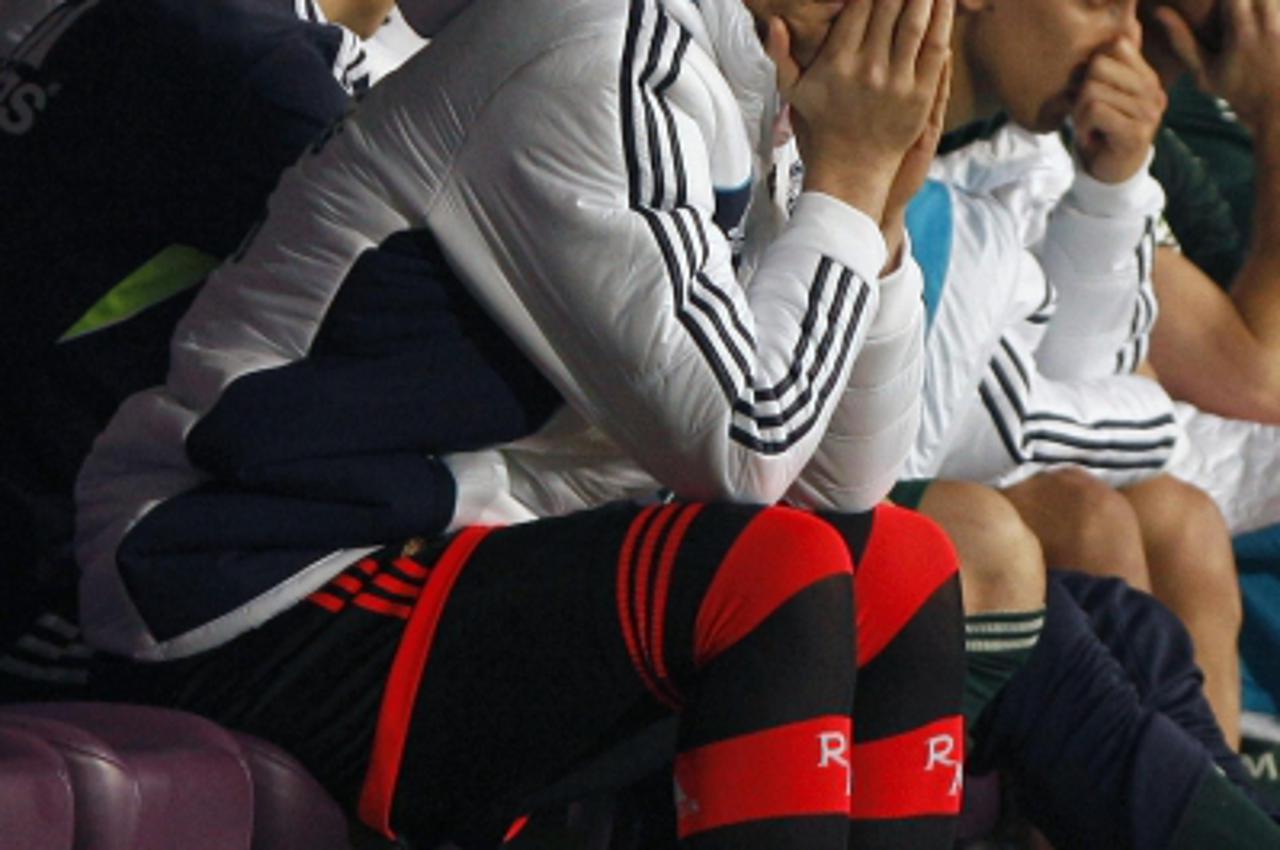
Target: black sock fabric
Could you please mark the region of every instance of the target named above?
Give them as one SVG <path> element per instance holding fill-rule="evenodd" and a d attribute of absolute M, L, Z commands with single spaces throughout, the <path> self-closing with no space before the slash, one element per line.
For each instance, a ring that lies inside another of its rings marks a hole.
<path fill-rule="evenodd" d="M 825 798 L 795 812 L 755 808 L 754 787 L 777 771 L 818 769 L 823 731 L 848 733 L 854 686 L 853 590 L 847 545 L 827 524 L 810 514 L 788 509 L 676 504 L 641 511 L 617 510 L 503 529 L 481 543 L 449 598 L 413 709 L 392 819 L 414 842 L 450 838 L 466 848 L 496 841 L 513 818 L 526 813 L 542 791 L 572 775 L 664 716 L 679 715 L 677 771 L 700 759 L 682 786 L 676 813 L 702 815 L 701 828 L 685 832 L 684 845 L 698 850 L 843 849 L 847 843 L 847 770 L 830 764 L 836 783 L 818 778 Z M 758 747 L 806 734 L 809 751 L 785 746 L 781 765 L 752 755 Z M 623 785 L 657 766 L 634 761 L 614 766 L 615 775 L 596 782 Z M 745 769 L 727 774 L 719 759 L 725 750 L 747 755 Z M 657 763 L 673 754 L 652 752 Z"/>
<path fill-rule="evenodd" d="M 870 536 L 855 566 L 858 607 L 858 687 L 854 705 L 856 784 L 851 815 L 850 847 L 865 850 L 900 848 L 951 848 L 962 794 L 964 726 L 961 710 L 964 677 L 963 618 L 955 552 L 945 534 L 929 519 L 903 508 L 883 506 L 876 510 Z M 843 520 L 832 518 L 838 528 Z"/>

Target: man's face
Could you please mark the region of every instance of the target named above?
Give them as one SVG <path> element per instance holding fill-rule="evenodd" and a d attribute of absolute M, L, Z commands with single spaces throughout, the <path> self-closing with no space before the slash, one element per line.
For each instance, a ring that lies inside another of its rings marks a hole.
<path fill-rule="evenodd" d="M 963 49 L 976 85 L 985 96 L 994 98 L 1015 122 L 1038 132 L 1050 132 L 1060 127 L 1072 111 L 1092 55 L 1122 36 L 1141 37 L 1136 15 L 1137 0 L 962 0 L 961 5 L 970 11 Z"/>

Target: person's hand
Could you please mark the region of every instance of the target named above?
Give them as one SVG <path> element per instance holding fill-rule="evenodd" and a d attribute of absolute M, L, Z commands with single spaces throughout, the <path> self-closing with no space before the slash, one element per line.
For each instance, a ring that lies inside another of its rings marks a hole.
<path fill-rule="evenodd" d="M 905 154 L 920 138 L 937 99 L 937 93 L 948 56 L 954 0 L 849 0 L 837 17 L 813 61 L 803 68 L 792 53 L 790 34 L 780 17 L 768 20 L 767 51 L 777 67 L 780 93 L 789 104 L 801 156 L 806 166 L 805 188 L 830 194 L 858 208 L 878 222 L 882 220 L 887 198 Z"/>
<path fill-rule="evenodd" d="M 1199 41 L 1185 18 L 1173 8 L 1162 6 L 1154 13 L 1166 30 L 1170 45 L 1202 90 L 1221 97 L 1227 101 L 1245 126 L 1257 132 L 1264 123 L 1280 121 L 1280 2 L 1273 0 L 1222 0 L 1223 46 L 1216 52 Z"/>
<path fill-rule="evenodd" d="M 920 189 L 926 179 L 944 129 L 946 110 L 950 94 L 952 66 L 949 60 L 945 66 L 930 116 L 920 136 L 904 156 L 887 197 L 882 225 L 882 230 L 888 251 L 885 272 L 897 268 L 905 227 L 905 214 L 907 205 Z"/>
<path fill-rule="evenodd" d="M 1076 136 L 1076 148 L 1087 173 L 1103 183 L 1119 183 L 1131 177 L 1144 167 L 1168 101 L 1156 73 L 1143 57 L 1138 44 L 1131 37 L 1122 37 L 1094 55 L 1089 62 L 1072 114 Z"/>

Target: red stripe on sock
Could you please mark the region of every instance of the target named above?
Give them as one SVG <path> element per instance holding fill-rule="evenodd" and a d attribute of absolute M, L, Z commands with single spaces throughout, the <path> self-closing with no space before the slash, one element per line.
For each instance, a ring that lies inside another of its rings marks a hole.
<path fill-rule="evenodd" d="M 344 608 L 346 603 L 341 599 L 333 595 L 323 591 L 318 591 L 307 597 L 309 601 L 333 613 L 337 613 Z"/>
<path fill-rule="evenodd" d="M 748 524 L 727 553 L 701 604 L 695 623 L 694 663 L 701 667 L 743 638 L 796 593 L 824 578 L 853 570 L 848 549 L 837 531 L 821 519 L 809 513 L 785 507 L 771 507 L 763 510 Z"/>
<path fill-rule="evenodd" d="M 640 547 L 634 577 L 633 600 L 633 617 L 636 624 L 640 651 L 640 659 L 655 690 L 661 691 L 653 666 L 654 649 L 650 632 L 651 612 L 650 586 L 657 556 L 657 543 L 679 511 L 675 506 L 667 505 L 662 508 L 659 514 L 649 526 Z M 669 695 L 662 691 L 660 698 L 664 703 L 671 704 Z"/>
<path fill-rule="evenodd" d="M 408 557 L 401 557 L 394 560 L 392 564 L 403 573 L 411 578 L 419 579 L 427 577 L 429 569 Z"/>
<path fill-rule="evenodd" d="M 414 608 L 396 653 L 381 704 L 371 759 L 359 799 L 358 812 L 363 822 L 390 838 L 395 837 L 390 825 L 391 810 L 409 728 L 418 691 L 444 607 L 458 579 L 476 547 L 493 529 L 486 527 L 471 527 L 461 531 L 441 556 L 421 597 Z"/>
<path fill-rule="evenodd" d="M 702 508 L 702 504 L 690 504 L 682 508 L 675 521 L 663 547 L 656 580 L 652 622 L 652 637 L 651 641 L 653 668 L 658 682 L 668 695 L 669 699 L 678 705 L 683 706 L 683 699 L 670 680 L 665 661 L 665 616 L 674 564 L 685 535 L 690 525 Z"/>
<path fill-rule="evenodd" d="M 332 580 L 331 584 L 352 594 L 356 594 L 362 590 L 364 583 L 358 578 L 348 573 L 342 573 Z"/>
<path fill-rule="evenodd" d="M 514 840 L 525 828 L 529 820 L 529 816 L 522 816 L 513 822 L 504 836 L 502 844 L 507 844 Z"/>
<path fill-rule="evenodd" d="M 651 506 L 641 511 L 632 522 L 619 553 L 616 596 L 619 622 L 625 644 L 634 669 L 646 688 L 660 701 L 666 699 L 651 676 L 645 663 L 641 647 L 638 623 L 633 618 L 632 596 L 633 580 L 635 570 L 634 555 L 641 532 L 646 526 L 651 516 L 660 510 L 660 506 Z"/>
<path fill-rule="evenodd" d="M 853 750 L 854 784 L 851 817 L 860 820 L 892 819 L 933 815 L 953 815 L 959 813 L 963 796 L 963 754 L 964 740 L 963 717 L 954 715 L 907 733 L 878 741 L 856 743 Z"/>
<path fill-rule="evenodd" d="M 375 559 L 371 558 L 367 558 L 360 561 L 357 565 L 358 569 L 368 575 L 372 575 L 378 571 L 379 565 Z"/>
<path fill-rule="evenodd" d="M 877 507 L 867 548 L 855 569 L 855 598 L 857 602 L 857 636 L 858 666 L 862 667 L 880 653 L 912 618 L 933 593 L 956 573 L 958 566 L 955 550 L 943 531 L 929 519 L 915 512 L 896 506 L 882 505 Z"/>
<path fill-rule="evenodd" d="M 406 597 L 410 600 L 416 599 L 422 589 L 421 585 L 410 583 L 384 573 L 374 578 L 374 584 L 378 587 L 391 593 Z"/>
<path fill-rule="evenodd" d="M 794 723 L 708 745 L 677 755 L 675 766 L 677 825 L 681 839 L 710 829 L 757 820 L 798 816 L 847 815 L 850 807 L 851 757 L 850 748 L 851 726 L 849 716 L 832 715 Z"/>
<path fill-rule="evenodd" d="M 413 609 L 411 605 L 393 602 L 384 598 L 362 593 L 353 600 L 354 604 L 366 610 L 379 614 L 407 620 L 411 616 Z"/>

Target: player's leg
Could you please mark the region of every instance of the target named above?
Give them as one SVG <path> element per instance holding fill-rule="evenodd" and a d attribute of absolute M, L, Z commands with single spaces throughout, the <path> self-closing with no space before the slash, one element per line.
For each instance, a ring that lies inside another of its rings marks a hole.
<path fill-rule="evenodd" d="M 952 546 L 936 524 L 919 514 L 893 505 L 876 508 L 865 548 L 858 544 L 860 517 L 825 516 L 849 538 L 854 552 L 858 643 L 858 688 L 854 706 L 854 774 L 858 779 L 853 793 L 851 847 L 865 849 L 950 847 L 954 837 L 954 819 L 961 803 L 964 733 L 961 709 L 964 676 L 962 618 L 956 558 Z"/>
<path fill-rule="evenodd" d="M 973 722 L 986 704 L 1027 661 L 1043 625 L 1046 570 L 1039 543 L 1010 502 L 992 488 L 971 482 L 931 481 L 919 502 L 919 510 L 941 526 L 953 543 L 959 558 L 964 605 L 966 667 L 964 710 L 967 723 Z"/>
<path fill-rule="evenodd" d="M 1163 850 L 1213 834 L 1220 838 L 1217 849 L 1273 846 L 1280 834 L 1266 816 L 1220 775 L 1205 747 L 1168 715 L 1143 701 L 1124 667 L 1099 640 L 1092 623 L 1062 586 L 1049 582 L 1045 629 L 1028 665 L 1013 678 L 981 718 L 975 730 L 977 767 L 1002 767 L 1015 775 L 1026 811 L 1056 846 L 1105 847 Z M 1235 835 L 1214 832 L 1233 823 L 1239 825 Z"/>
<path fill-rule="evenodd" d="M 1133 587 L 1150 591 L 1150 578 L 1137 519 L 1128 503 L 1107 483 L 1080 469 L 1064 468 L 1039 474 L 1002 490 L 1040 541 L 1046 563 L 1057 568 L 1074 569 L 1093 574 L 1123 578 Z"/>
<path fill-rule="evenodd" d="M 437 617 L 433 641 L 415 642 L 415 617 L 428 625 L 434 615 L 419 602 L 393 665 L 361 814 L 418 842 L 448 836 L 465 845 L 491 843 L 543 788 L 650 721 L 673 711 L 681 716 L 675 767 L 678 827 L 684 846 L 692 848 L 845 848 L 848 829 L 850 711 L 853 681 L 852 592 L 848 548 L 826 523 L 801 511 L 672 504 L 641 511 L 619 508 L 495 531 L 476 546 Z"/>
<path fill-rule="evenodd" d="M 1134 590 L 1119 580 L 1093 577 L 1073 572 L 1057 571 L 1051 574 L 1051 580 L 1070 594 L 1089 619 L 1098 637 L 1120 663 L 1136 688 L 1143 703 L 1165 714 L 1202 745 L 1225 775 L 1263 808 L 1268 808 L 1265 799 L 1256 793 L 1247 769 L 1238 753 L 1228 746 L 1204 691 L 1204 676 L 1195 661 L 1191 638 L 1186 629 L 1172 612 L 1150 595 Z"/>
<path fill-rule="evenodd" d="M 1241 689 L 1237 642 L 1244 615 L 1229 532 L 1214 502 L 1197 488 L 1168 476 L 1162 476 L 1121 491 L 1133 507 L 1141 527 L 1154 595 L 1174 612 L 1190 632 L 1197 660 L 1205 675 L 1205 691 L 1228 743 L 1238 748 L 1241 701 Z"/>
<path fill-rule="evenodd" d="M 959 731 L 960 611 L 956 596 L 954 555 L 949 544 L 927 520 L 905 511 L 879 509 L 872 514 L 852 516 L 823 515 L 841 534 L 855 561 L 860 590 L 858 624 L 866 633 L 866 668 L 858 673 L 869 681 L 866 689 L 859 685 L 857 703 L 864 716 L 855 720 L 853 824 L 851 848 L 942 848 L 951 846 L 961 748 Z M 671 826 L 677 818 L 664 812 L 658 777 L 626 793 L 623 811 L 642 823 L 639 847 L 673 847 L 676 842 Z"/>
<path fill-rule="evenodd" d="M 1152 592 L 1178 615 L 1191 632 L 1199 660 L 1208 677 L 1208 694 L 1229 741 L 1238 739 L 1239 709 L 1239 675 L 1235 644 L 1240 625 L 1241 610 L 1229 540 L 1225 526 L 1209 498 L 1167 475 L 1119 491 L 1082 470 L 1065 469 L 1036 476 L 1004 491 L 1045 546 L 1046 560 L 1054 568 L 1075 569 L 1092 575 L 1121 577 L 1134 587 Z"/>
<path fill-rule="evenodd" d="M 688 848 L 847 848 L 850 804 L 850 717 L 855 676 L 851 563 L 845 539 L 812 514 L 781 508 L 675 505 L 645 509 L 624 505 L 497 530 L 467 529 L 451 539 L 385 549 L 352 565 L 301 603 L 231 643 L 183 661 L 144 665 L 122 663 L 106 672 L 116 694 L 194 710 L 290 749 L 338 798 L 374 827 L 429 848 L 449 838 L 462 846 L 494 846 L 543 789 L 655 720 L 679 712 L 681 751 L 677 754 L 682 840 Z M 200 557 L 241 558 L 247 570 L 270 566 L 262 552 L 170 555 L 174 569 L 197 569 Z"/>

